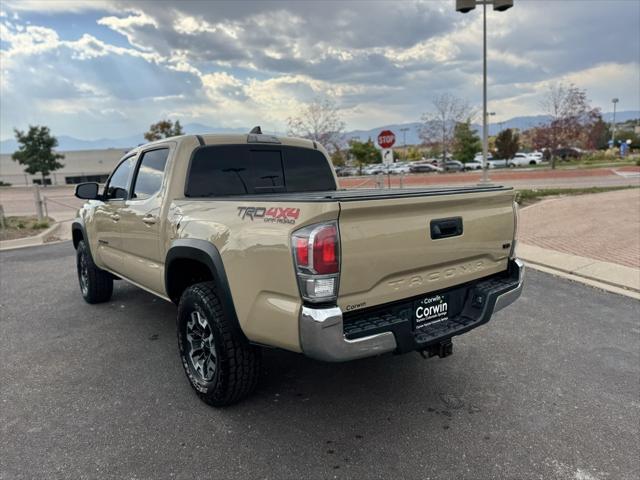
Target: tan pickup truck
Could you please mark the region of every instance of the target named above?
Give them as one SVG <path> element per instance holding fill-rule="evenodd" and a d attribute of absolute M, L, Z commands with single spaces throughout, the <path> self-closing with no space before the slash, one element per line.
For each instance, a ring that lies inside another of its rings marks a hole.
<path fill-rule="evenodd" d="M 182 362 L 189 381 L 204 401 L 218 407 L 239 401 L 254 389 L 260 370 L 260 347 L 280 348 L 325 361 L 346 361 L 387 353 L 419 352 L 424 356 L 448 356 L 452 351 L 452 338 L 489 321 L 491 315 L 519 298 L 523 283 L 524 265 L 514 257 L 517 216 L 513 189 L 500 186 L 439 187 L 419 189 L 341 190 L 325 149 L 314 141 L 265 135 L 255 129 L 248 135 L 187 135 L 146 144 L 127 153 L 102 188 L 94 182 L 77 185 L 76 196 L 88 200 L 72 225 L 80 289 L 85 300 L 91 304 L 110 300 L 114 280 L 123 279 L 177 305 L 177 334 Z"/>

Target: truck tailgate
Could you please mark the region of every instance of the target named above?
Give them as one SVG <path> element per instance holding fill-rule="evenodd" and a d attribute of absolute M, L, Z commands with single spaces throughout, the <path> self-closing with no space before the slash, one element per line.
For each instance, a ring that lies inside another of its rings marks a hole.
<path fill-rule="evenodd" d="M 338 304 L 345 311 L 382 304 L 425 293 L 437 291 L 506 270 L 515 226 L 513 203 L 514 191 L 505 188 L 491 191 L 470 189 L 462 193 L 455 190 L 436 195 L 340 201 L 339 227 L 341 240 L 342 258 Z M 437 228 L 432 232 L 432 222 Z"/>

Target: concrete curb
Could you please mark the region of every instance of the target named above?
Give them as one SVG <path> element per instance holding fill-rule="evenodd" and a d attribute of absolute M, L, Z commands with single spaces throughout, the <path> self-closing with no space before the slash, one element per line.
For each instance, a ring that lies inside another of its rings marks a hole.
<path fill-rule="evenodd" d="M 45 242 L 45 239 L 59 231 L 62 226 L 68 223 L 68 221 L 62 221 L 60 222 L 56 222 L 49 228 L 37 235 L 11 240 L 0 241 L 0 251 L 4 251 L 41 245 L 59 243 L 57 242 Z"/>
<path fill-rule="evenodd" d="M 640 299 L 640 270 L 616 264 L 573 255 L 524 244 L 519 244 L 517 250 L 518 256 L 533 268 L 577 281 L 608 291 L 628 296 L 633 298 Z"/>
<path fill-rule="evenodd" d="M 560 195 L 548 198 L 544 198 L 533 203 L 525 206 L 523 207 L 519 207 L 519 212 L 522 212 L 534 207 L 537 207 L 544 204 L 555 202 L 563 199 L 567 197 L 565 196 Z"/>

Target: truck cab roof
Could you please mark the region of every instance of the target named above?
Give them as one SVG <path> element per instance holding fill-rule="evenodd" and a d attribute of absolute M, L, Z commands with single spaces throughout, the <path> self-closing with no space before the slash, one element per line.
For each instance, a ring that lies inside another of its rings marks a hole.
<path fill-rule="evenodd" d="M 196 138 L 200 145 L 250 144 L 285 145 L 320 150 L 326 155 L 327 153 L 323 146 L 317 142 L 307 139 L 295 137 L 248 133 L 246 134 L 194 134 L 169 137 L 140 145 L 132 149 L 129 153 L 135 152 L 139 150 L 146 149 L 151 146 L 163 144 L 170 141 L 180 142 Z"/>

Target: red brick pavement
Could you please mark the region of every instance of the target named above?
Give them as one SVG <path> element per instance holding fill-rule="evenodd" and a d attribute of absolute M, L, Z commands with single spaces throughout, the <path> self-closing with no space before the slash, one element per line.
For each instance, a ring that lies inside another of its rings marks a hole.
<path fill-rule="evenodd" d="M 596 194 L 557 198 L 541 202 L 522 210 L 520 216 L 519 241 L 525 244 L 640 269 L 640 189 L 630 189 Z"/>

